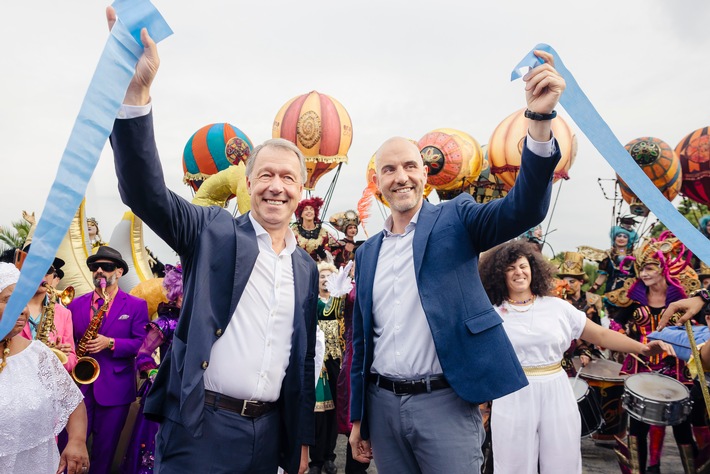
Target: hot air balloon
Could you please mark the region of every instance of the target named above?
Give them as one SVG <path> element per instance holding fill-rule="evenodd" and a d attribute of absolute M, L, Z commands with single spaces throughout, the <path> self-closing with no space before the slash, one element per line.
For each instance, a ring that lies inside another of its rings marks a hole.
<path fill-rule="evenodd" d="M 183 181 L 197 191 L 202 183 L 206 178 L 241 162 L 245 162 L 253 148 L 251 140 L 238 128 L 228 123 L 216 123 L 202 127 L 190 137 L 184 148 L 183 157 L 183 166 L 184 174 Z"/>
<path fill-rule="evenodd" d="M 428 168 L 428 174 L 427 183 L 436 189 L 441 199 L 450 199 L 463 192 L 466 180 L 476 179 L 480 173 L 483 162 L 483 155 L 480 144 L 468 134 L 459 130 L 448 128 L 440 128 L 427 133 L 417 144 L 423 159 Z"/>
<path fill-rule="evenodd" d="M 710 127 L 704 127 L 691 133 L 684 137 L 676 147 L 675 152 L 680 161 L 682 172 L 682 178 L 681 193 L 691 199 L 699 203 L 710 205 Z"/>
<path fill-rule="evenodd" d="M 524 116 L 524 109 L 520 109 L 503 120 L 495 129 L 488 144 L 488 156 L 491 172 L 503 181 L 507 186 L 512 187 L 519 172 L 524 140 L 527 136 L 528 120 Z M 554 177 L 555 181 L 561 178 L 568 179 L 568 172 L 577 153 L 577 142 L 576 137 L 569 125 L 558 115 L 552 122 L 552 131 L 559 144 L 562 156 L 556 168 Z"/>
<path fill-rule="evenodd" d="M 342 163 L 347 163 L 347 153 L 352 141 L 352 123 L 346 110 L 338 101 L 331 97 L 315 91 L 295 97 L 282 106 L 274 120 L 272 130 L 272 137 L 286 139 L 297 145 L 306 157 L 307 173 L 306 190 L 313 190 L 317 182 L 322 176 Z"/>
<path fill-rule="evenodd" d="M 682 173 L 679 159 L 670 145 L 655 137 L 642 137 L 633 140 L 626 144 L 625 148 L 644 172 L 669 201 L 673 200 L 681 190 L 682 180 Z M 648 208 L 638 200 L 626 183 L 617 175 L 623 199 L 629 204 L 631 212 L 636 215 L 643 216 L 648 215 Z"/>
<path fill-rule="evenodd" d="M 473 195 L 475 201 L 482 204 L 492 200 L 504 197 L 508 192 L 511 189 L 497 177 L 491 173 L 488 157 L 487 145 L 482 145 L 483 157 L 483 165 L 479 177 L 469 183 L 469 187 L 468 192 Z"/>

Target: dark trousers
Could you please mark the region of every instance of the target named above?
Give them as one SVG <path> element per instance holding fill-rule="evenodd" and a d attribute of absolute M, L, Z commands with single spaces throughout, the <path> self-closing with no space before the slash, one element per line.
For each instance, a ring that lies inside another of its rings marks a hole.
<path fill-rule="evenodd" d="M 205 406 L 201 437 L 194 437 L 179 423 L 166 419 L 162 422 L 156 438 L 155 467 L 153 471 L 157 474 L 188 473 L 273 474 L 278 471 L 279 451 L 279 435 L 280 415 L 277 409 L 257 418 L 248 418 L 231 411 Z"/>
<path fill-rule="evenodd" d="M 334 450 L 336 446 L 338 433 L 337 426 L 337 411 L 339 408 L 336 404 L 335 409 L 317 413 L 315 415 L 315 446 L 311 447 L 309 451 L 311 461 L 308 466 L 315 467 L 322 467 L 326 460 L 334 461 L 336 457 Z M 334 403 L 338 403 L 337 402 L 337 382 L 340 371 L 340 359 L 327 358 L 324 363 L 328 377 L 328 381 Z"/>

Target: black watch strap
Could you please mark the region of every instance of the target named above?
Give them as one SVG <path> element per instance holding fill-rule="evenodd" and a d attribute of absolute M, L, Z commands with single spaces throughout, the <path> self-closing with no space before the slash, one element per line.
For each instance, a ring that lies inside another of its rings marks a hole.
<path fill-rule="evenodd" d="M 706 304 L 710 304 L 710 291 L 707 290 L 709 289 L 702 288 L 692 292 L 689 297 L 694 297 L 698 296 L 702 298 L 705 303 Z"/>
<path fill-rule="evenodd" d="M 539 121 L 552 120 L 557 116 L 557 112 L 554 110 L 548 114 L 544 114 L 531 111 L 528 109 L 526 109 L 524 115 L 528 119 Z"/>

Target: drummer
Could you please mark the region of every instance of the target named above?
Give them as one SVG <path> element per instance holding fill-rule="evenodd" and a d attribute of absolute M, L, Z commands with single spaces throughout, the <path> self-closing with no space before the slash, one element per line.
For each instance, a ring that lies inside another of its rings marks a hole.
<path fill-rule="evenodd" d="M 563 261 L 560 267 L 558 277 L 564 280 L 568 289 L 562 297 L 577 309 L 585 313 L 589 319 L 597 324 L 601 324 L 600 316 L 602 304 L 600 295 L 589 292 L 581 292 L 582 285 L 587 282 L 589 278 L 583 269 L 584 258 L 581 253 L 573 252 L 565 252 Z M 601 354 L 593 345 L 581 339 L 575 339 L 565 353 L 562 363 L 567 374 L 572 377 L 576 376 L 576 370 L 572 362 L 573 356 L 578 356 L 583 366 L 587 366 L 593 357 L 599 358 Z"/>
<path fill-rule="evenodd" d="M 684 267 L 683 252 L 684 248 L 678 239 L 665 232 L 656 239 L 647 239 L 637 248 L 629 259 L 633 261 L 637 277 L 629 289 L 626 299 L 620 298 L 618 307 L 611 316 L 623 329 L 627 335 L 642 343 L 647 343 L 646 335 L 657 329 L 661 315 L 666 305 L 686 297 L 686 292 L 681 282 L 696 276 L 691 269 L 686 277 L 680 278 L 678 271 Z M 627 463 L 640 465 L 640 473 L 647 472 L 659 472 L 662 447 L 665 431 L 665 426 L 652 426 L 631 417 L 629 427 L 628 446 L 619 441 L 620 460 L 622 467 Z M 629 355 L 623 362 L 622 373 L 631 374 L 654 371 L 673 378 L 690 387 L 693 383 L 685 362 L 668 354 L 660 354 L 649 358 L 642 355 L 641 361 Z M 689 418 L 672 428 L 684 465 L 693 465 L 697 450 Z M 707 428 L 701 420 L 696 430 L 696 437 L 708 438 Z M 705 405 L 697 404 L 702 411 Z"/>
<path fill-rule="evenodd" d="M 531 244 L 522 240 L 515 240 L 497 247 L 485 253 L 481 258 L 479 270 L 484 287 L 497 312 L 503 319 L 503 325 L 530 384 L 519 391 L 493 401 L 491 419 L 494 472 L 501 473 L 537 472 L 538 464 L 542 473 L 551 472 L 582 473 L 580 444 L 581 422 L 576 400 L 566 374 L 561 367 L 562 356 L 572 340 L 580 338 L 611 349 L 651 356 L 673 349 L 659 341 L 643 344 L 594 323 L 582 312 L 558 298 L 547 296 L 555 269 Z"/>

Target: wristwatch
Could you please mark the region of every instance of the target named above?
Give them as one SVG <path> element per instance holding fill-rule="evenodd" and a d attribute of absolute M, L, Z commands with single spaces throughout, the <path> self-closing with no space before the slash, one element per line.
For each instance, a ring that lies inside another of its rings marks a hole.
<path fill-rule="evenodd" d="M 709 289 L 701 288 L 690 293 L 689 297 L 701 297 L 706 305 L 710 303 L 710 293 Z"/>
<path fill-rule="evenodd" d="M 109 338 L 108 347 L 109 350 L 114 350 L 115 344 L 115 339 L 113 338 Z"/>
<path fill-rule="evenodd" d="M 557 113 L 554 109 L 551 113 L 545 114 L 531 111 L 528 109 L 526 109 L 524 115 L 526 118 L 537 121 L 541 121 L 552 120 L 557 116 Z"/>

